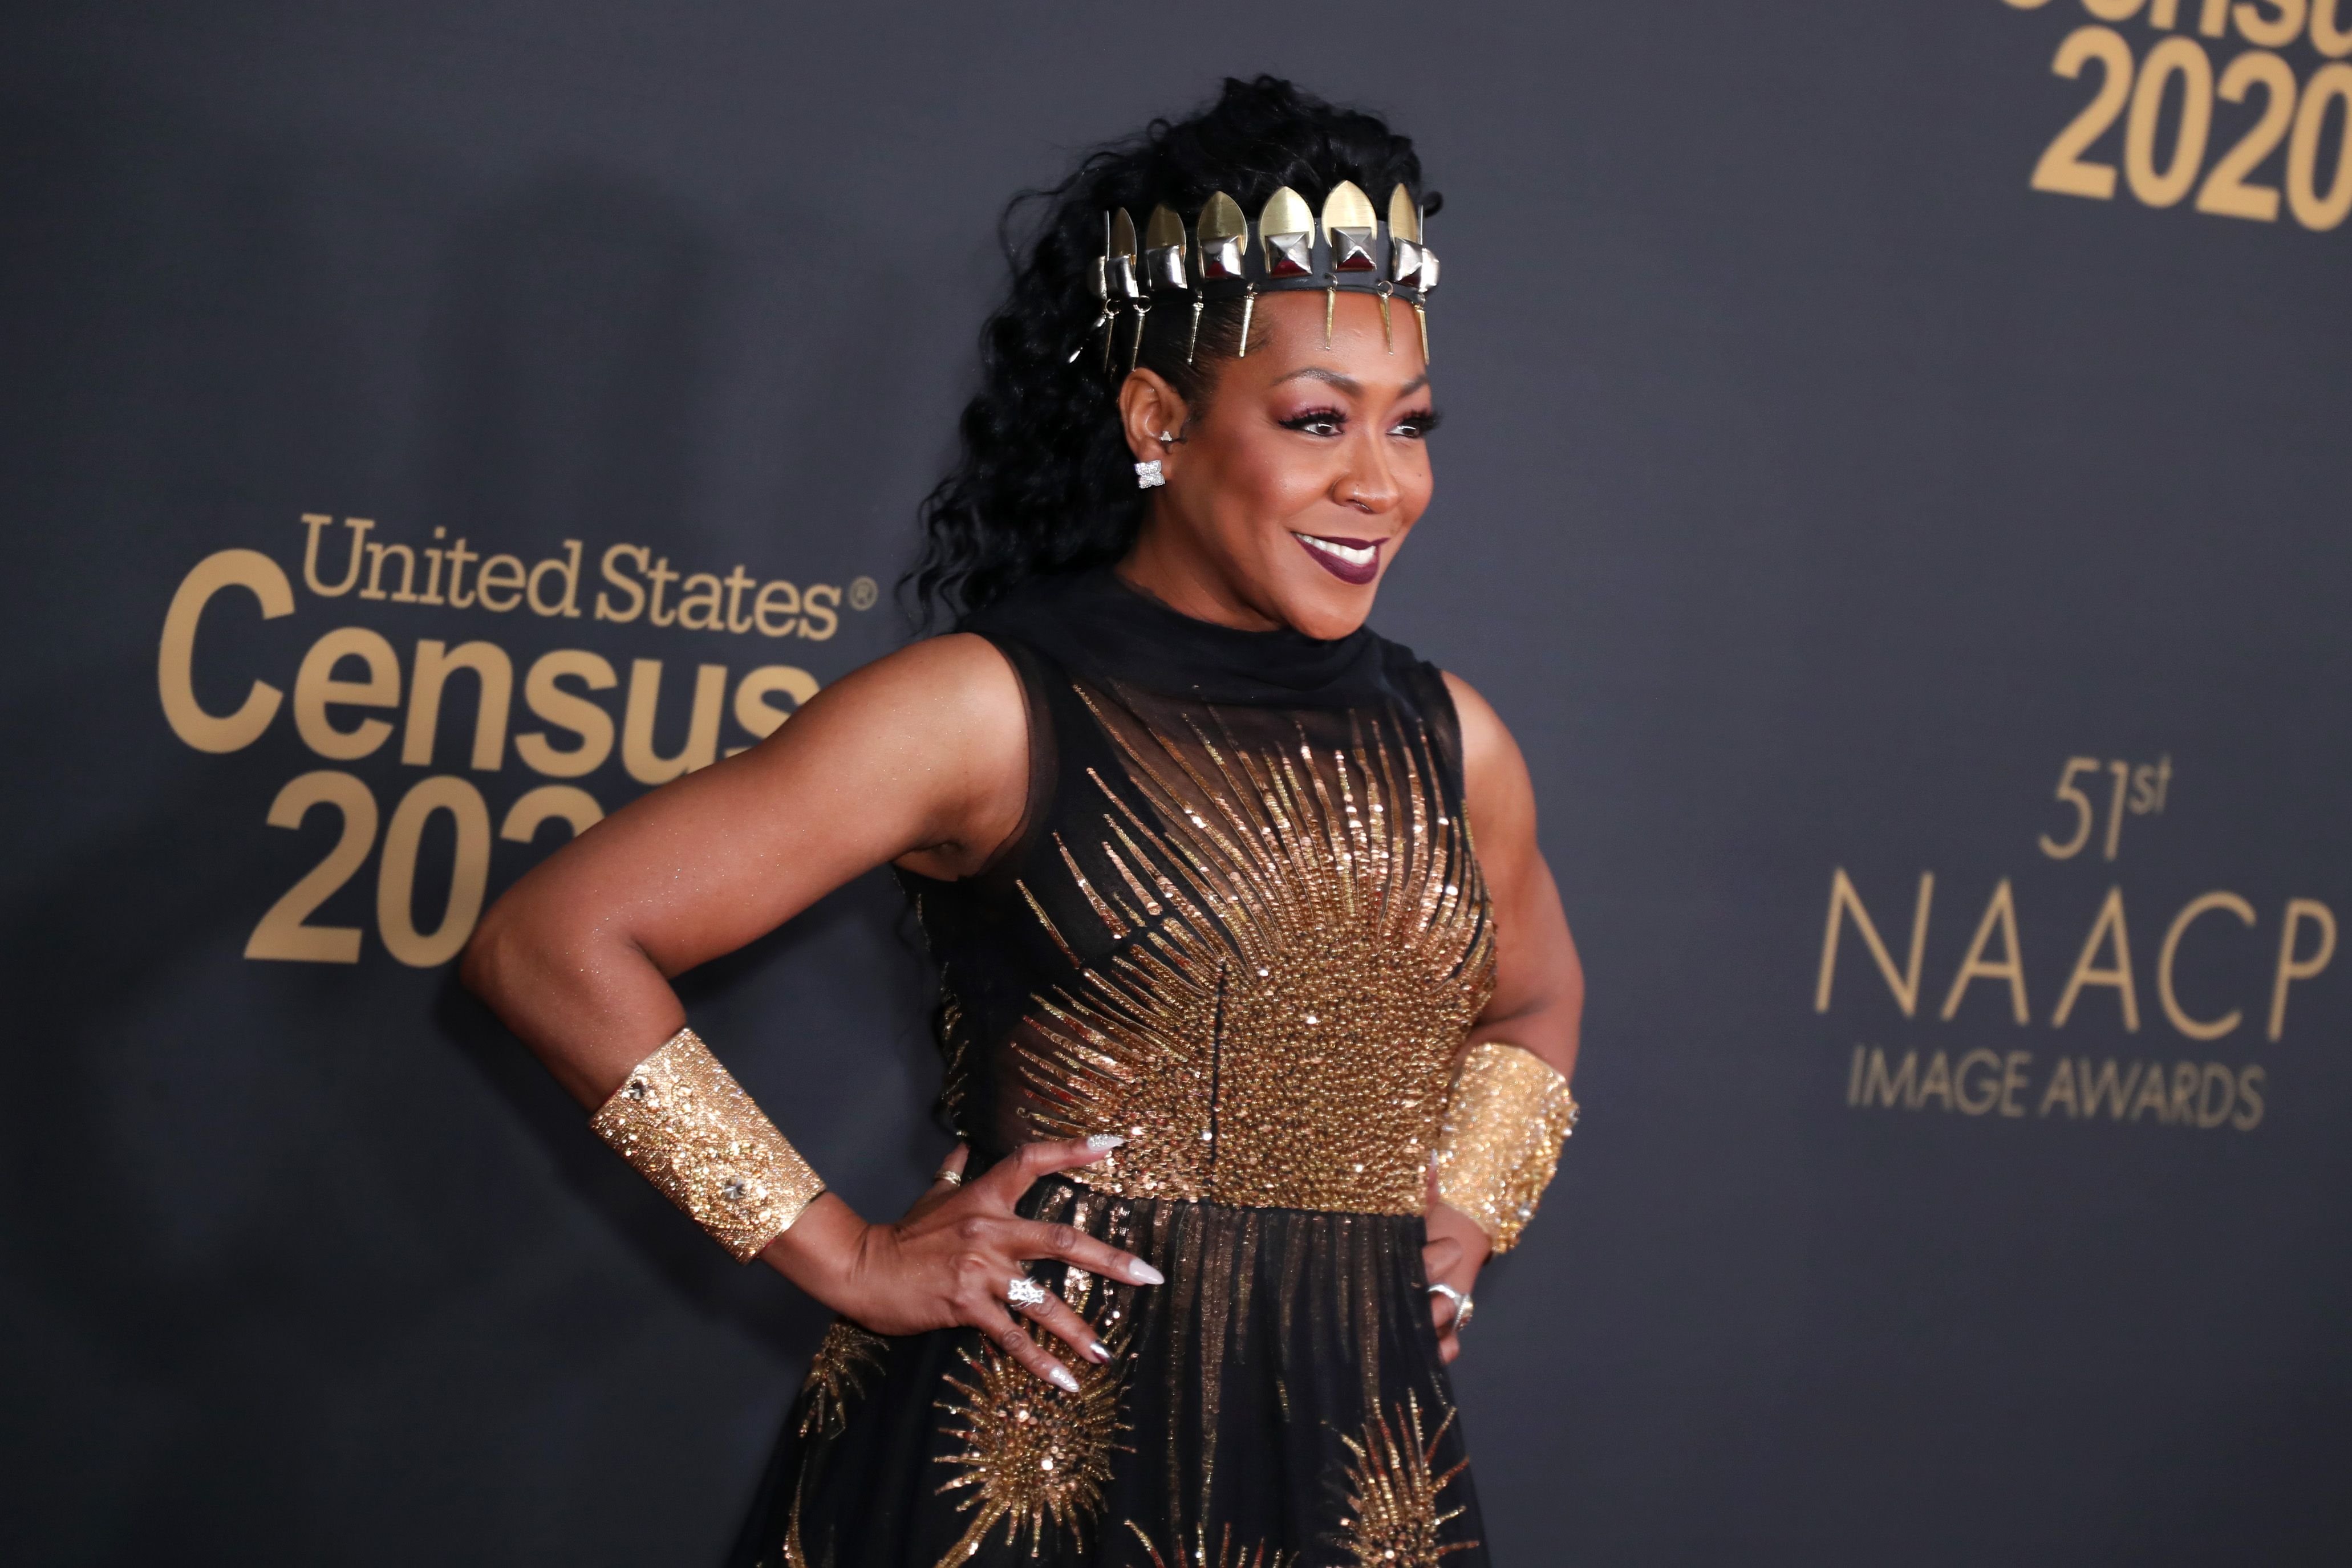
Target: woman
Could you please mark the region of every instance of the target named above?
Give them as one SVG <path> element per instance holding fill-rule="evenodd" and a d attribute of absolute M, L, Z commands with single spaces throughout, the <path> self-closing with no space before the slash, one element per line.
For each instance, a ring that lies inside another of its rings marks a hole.
<path fill-rule="evenodd" d="M 1091 156 L 1057 192 L 985 337 L 985 384 L 964 415 L 962 463 L 928 502 L 923 593 L 961 604 L 960 631 L 911 645 L 826 689 L 768 742 L 635 802 L 530 873 L 482 923 L 464 974 L 594 1114 L 594 1127 L 740 1258 L 757 1257 L 840 1313 L 816 1357 L 748 1537 L 748 1561 L 845 1568 L 983 1563 L 1231 1564 L 1484 1563 L 1481 1530 L 1447 1383 L 1482 1262 L 1525 1223 L 1568 1131 L 1581 976 L 1555 888 L 1537 848 L 1531 786 L 1512 737 L 1471 688 L 1364 629 L 1376 590 L 1432 494 L 1426 299 L 1437 266 L 1420 243 L 1419 161 L 1382 123 L 1267 79 L 1233 83 L 1205 113 Z M 963 1141 L 906 1218 L 870 1224 L 829 1193 L 688 1030 L 668 977 L 759 937 L 854 876 L 894 863 L 943 970 L 944 1113 Z"/>

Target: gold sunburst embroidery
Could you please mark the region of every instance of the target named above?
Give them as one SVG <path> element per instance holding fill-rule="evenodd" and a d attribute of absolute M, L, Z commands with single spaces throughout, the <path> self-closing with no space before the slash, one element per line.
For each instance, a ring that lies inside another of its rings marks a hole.
<path fill-rule="evenodd" d="M 1067 1137 L 1116 1128 L 1128 1145 L 1072 1179 L 1124 1196 L 1362 1212 L 1418 1213 L 1452 1067 L 1469 1026 L 1491 994 L 1495 939 L 1485 887 L 1465 823 L 1447 806 L 1429 735 L 1402 713 L 1352 716 L 1346 745 L 1315 745 L 1297 726 L 1280 746 L 1241 743 L 1218 710 L 1092 690 L 1077 690 L 1114 746 L 1140 809 L 1099 775 L 1103 837 L 1078 854 L 1055 836 L 1068 876 L 1118 950 L 1035 1005 L 1013 1041 L 1037 1137 Z M 1031 906 L 1066 952 L 1072 948 L 1026 887 Z"/>
<path fill-rule="evenodd" d="M 1348 1553 L 1354 1568 L 1435 1568 L 1444 1556 L 1476 1547 L 1476 1542 L 1440 1542 L 1441 1528 L 1464 1511 L 1461 1506 L 1441 1512 L 1441 1492 L 1468 1467 L 1466 1458 L 1440 1473 L 1433 1469 L 1440 1441 L 1454 1417 L 1451 1409 L 1424 1440 L 1417 1397 L 1410 1392 L 1393 1427 L 1386 1411 L 1376 1411 L 1360 1441 L 1342 1434 L 1340 1438 L 1354 1458 L 1345 1469 L 1346 1510 L 1333 1544 Z"/>
<path fill-rule="evenodd" d="M 1261 1542 L 1255 1549 L 1234 1544 L 1230 1524 L 1223 1531 L 1215 1554 L 1210 1553 L 1206 1526 L 1196 1528 L 1194 1544 L 1189 1556 L 1179 1537 L 1171 1556 L 1163 1556 L 1157 1545 L 1137 1522 L 1129 1519 L 1125 1524 L 1149 1553 L 1151 1568 L 1296 1568 L 1298 1554 L 1270 1549 Z"/>
<path fill-rule="evenodd" d="M 951 1394 L 936 1406 L 963 1423 L 945 1430 L 963 1447 L 937 1459 L 963 1469 L 939 1489 L 940 1493 L 969 1491 L 956 1507 L 973 1515 L 964 1533 L 939 1563 L 943 1568 L 966 1562 L 998 1522 L 1003 1523 L 1008 1549 L 1027 1533 L 1033 1556 L 1038 1553 L 1049 1528 L 1067 1531 L 1082 1552 L 1086 1532 L 1100 1516 L 1113 1454 L 1124 1427 L 1119 1410 L 1124 1361 L 1122 1336 L 1108 1366 L 1072 1358 L 1079 1391 L 1068 1395 L 1047 1385 L 992 1344 L 957 1353 L 972 1378 L 946 1377 Z"/>
<path fill-rule="evenodd" d="M 836 1437 L 845 1426 L 848 1399 L 864 1395 L 867 1375 L 880 1369 L 888 1341 L 845 1319 L 836 1319 L 828 1328 L 812 1360 L 803 1386 L 804 1400 L 797 1431 L 803 1438 L 818 1433 Z"/>
<path fill-rule="evenodd" d="M 762 1553 L 754 1562 L 753 1568 L 818 1568 L 806 1551 L 802 1533 L 802 1509 L 803 1489 L 807 1473 L 804 1462 L 794 1480 L 790 1509 L 786 1518 L 785 1533 L 774 1554 Z"/>
<path fill-rule="evenodd" d="M 807 1553 L 802 1536 L 801 1523 L 802 1501 L 799 1485 L 796 1480 L 785 1538 L 781 1547 L 782 1554 L 780 1568 L 815 1568 Z"/>

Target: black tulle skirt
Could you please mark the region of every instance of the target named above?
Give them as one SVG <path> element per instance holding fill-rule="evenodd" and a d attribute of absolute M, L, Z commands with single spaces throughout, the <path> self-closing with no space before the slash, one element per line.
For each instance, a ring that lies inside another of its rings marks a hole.
<path fill-rule="evenodd" d="M 735 1560 L 760 1568 L 942 1568 L 953 1564 L 1098 1564 L 1108 1568 L 1482 1567 L 1488 1560 L 1463 1439 L 1426 1301 L 1421 1218 L 1118 1198 L 1052 1177 L 1032 1188 L 1023 1211 L 1074 1226 L 1149 1260 L 1168 1277 L 1163 1286 L 1138 1288 L 1052 1264 L 1034 1271 L 1091 1321 L 1118 1356 L 1108 1367 L 1063 1353 L 1082 1385 L 1075 1396 L 1050 1388 L 967 1329 L 887 1339 L 837 1322 L 816 1354 Z"/>

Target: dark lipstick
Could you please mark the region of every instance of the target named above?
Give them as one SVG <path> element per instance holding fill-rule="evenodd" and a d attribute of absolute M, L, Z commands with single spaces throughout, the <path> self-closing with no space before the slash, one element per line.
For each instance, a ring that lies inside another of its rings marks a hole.
<path fill-rule="evenodd" d="M 1311 536 L 1293 530 L 1292 535 L 1307 555 L 1327 570 L 1342 580 L 1358 586 L 1372 583 L 1381 573 L 1380 549 L 1384 542 L 1328 536 Z"/>

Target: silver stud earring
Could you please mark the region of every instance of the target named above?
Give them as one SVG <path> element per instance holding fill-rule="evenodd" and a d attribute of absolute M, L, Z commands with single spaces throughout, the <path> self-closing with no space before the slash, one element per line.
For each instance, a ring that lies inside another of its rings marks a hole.
<path fill-rule="evenodd" d="M 1147 489 L 1164 486 L 1166 482 L 1160 460 L 1155 459 L 1134 464 L 1139 489 Z"/>

